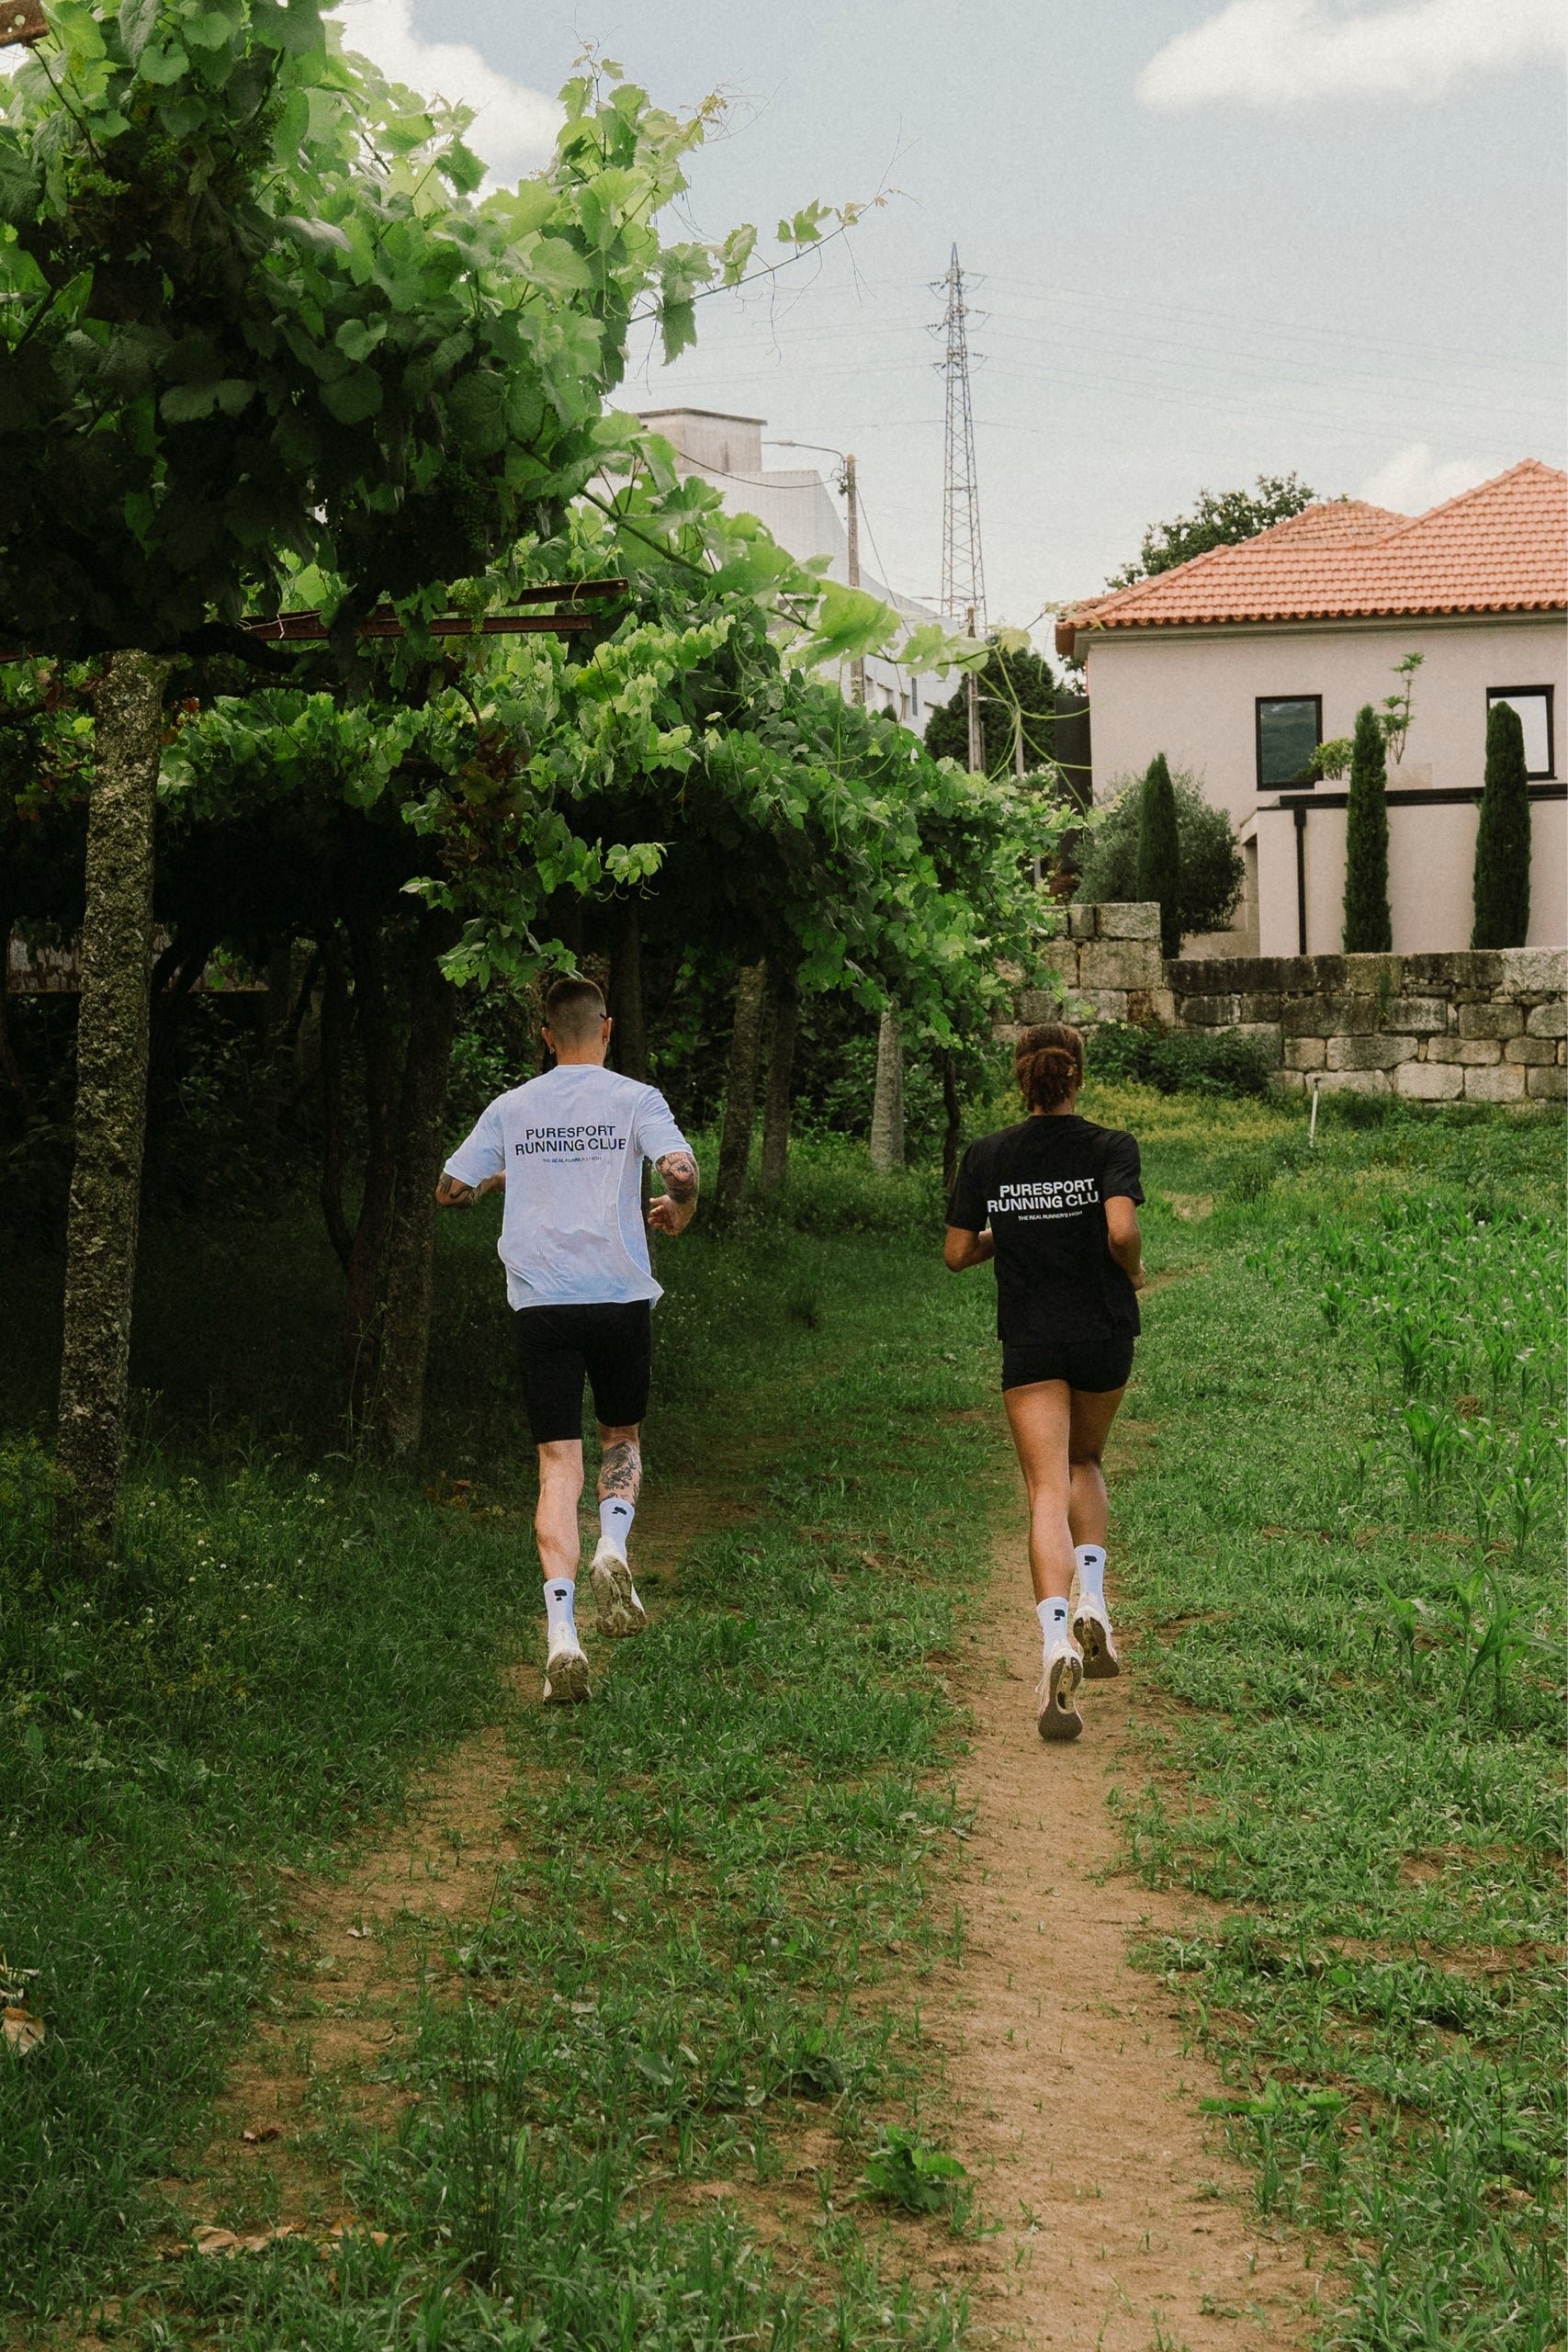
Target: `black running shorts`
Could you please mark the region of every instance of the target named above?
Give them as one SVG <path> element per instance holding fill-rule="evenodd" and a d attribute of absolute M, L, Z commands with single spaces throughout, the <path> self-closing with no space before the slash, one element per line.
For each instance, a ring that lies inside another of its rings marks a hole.
<path fill-rule="evenodd" d="M 518 1356 L 530 1426 L 536 1444 L 581 1438 L 584 1381 L 591 1383 L 596 1418 L 603 1426 L 626 1427 L 639 1424 L 645 1417 L 649 1395 L 651 1348 L 650 1301 L 530 1306 L 515 1311 Z"/>
<path fill-rule="evenodd" d="M 1134 1341 L 1132 1334 L 1108 1334 L 1089 1339 L 1003 1345 L 1002 1391 L 1047 1381 L 1065 1381 L 1075 1391 L 1098 1394 L 1124 1387 L 1132 1372 Z"/>

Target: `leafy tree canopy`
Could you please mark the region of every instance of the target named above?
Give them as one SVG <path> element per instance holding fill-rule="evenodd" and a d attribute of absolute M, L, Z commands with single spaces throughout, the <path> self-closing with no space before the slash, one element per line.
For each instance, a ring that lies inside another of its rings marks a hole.
<path fill-rule="evenodd" d="M 1218 547 L 1242 542 L 1303 511 L 1318 494 L 1292 472 L 1281 477 L 1259 476 L 1253 490 L 1235 490 L 1217 494 L 1201 490 L 1192 513 L 1153 526 L 1145 532 L 1138 561 L 1127 564 L 1108 580 L 1107 587 L 1117 590 L 1173 568 Z"/>
<path fill-rule="evenodd" d="M 718 244 L 662 243 L 654 219 L 684 190 L 684 163 L 710 128 L 711 108 L 677 119 L 605 65 L 567 85 L 567 119 L 545 173 L 480 199 L 484 168 L 464 141 L 468 111 L 424 102 L 342 48 L 311 0 L 46 0 L 51 36 L 14 77 L 0 133 L 0 417 L 8 454 L 0 486 L 0 639 L 57 653 L 210 649 L 244 614 L 276 603 L 289 559 L 319 569 L 324 606 L 348 628 L 368 607 L 470 576 L 525 534 L 543 537 L 636 427 L 604 416 L 635 317 L 657 318 L 670 356 L 692 340 L 695 296 L 746 274 L 756 233 L 744 226 Z M 781 229 L 795 243 L 818 242 L 827 214 L 816 205 Z"/>

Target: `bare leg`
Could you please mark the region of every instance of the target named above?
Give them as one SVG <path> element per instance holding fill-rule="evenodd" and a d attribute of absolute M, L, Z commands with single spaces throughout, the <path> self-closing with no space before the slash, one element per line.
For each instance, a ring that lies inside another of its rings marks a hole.
<path fill-rule="evenodd" d="M 624 1540 L 629 1519 L 620 1521 L 613 1514 L 595 1551 L 591 1574 L 600 1632 L 613 1638 L 645 1631 L 648 1621 L 625 1557 Z M 599 1503 L 616 1499 L 634 1509 L 640 1490 L 641 1464 L 638 1425 L 611 1426 L 600 1423 L 599 1430 L 603 1451 L 598 1485 Z"/>
<path fill-rule="evenodd" d="M 580 1440 L 552 1441 L 538 1446 L 539 1490 L 534 1525 L 545 1581 L 576 1579 L 580 1556 L 578 1506 L 584 1480 L 582 1448 Z"/>
<path fill-rule="evenodd" d="M 1035 1600 L 1068 1597 L 1074 1570 L 1073 1538 L 1068 1521 L 1070 1485 L 1069 1449 L 1072 1394 L 1065 1381 L 1047 1381 L 1008 1389 L 1003 1397 L 1028 1495 L 1030 1512 L 1030 1564 Z"/>
<path fill-rule="evenodd" d="M 642 1471 L 640 1450 L 640 1425 L 610 1427 L 602 1423 L 598 1425 L 602 1452 L 597 1490 L 599 1502 L 617 1497 L 635 1506 L 638 1498 Z"/>
<path fill-rule="evenodd" d="M 1102 1447 L 1124 1393 L 1124 1388 L 1103 1392 L 1072 1392 L 1068 1446 L 1070 1478 L 1068 1514 L 1073 1545 L 1106 1546 L 1108 1527 L 1108 1500 L 1101 1463 Z"/>

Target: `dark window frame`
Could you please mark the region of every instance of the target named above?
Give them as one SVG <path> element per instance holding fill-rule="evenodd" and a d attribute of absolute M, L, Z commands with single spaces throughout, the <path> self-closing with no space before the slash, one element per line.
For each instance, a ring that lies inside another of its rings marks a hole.
<path fill-rule="evenodd" d="M 1488 718 L 1495 701 L 1527 695 L 1544 697 L 1546 707 L 1548 767 L 1540 771 L 1527 768 L 1526 775 L 1528 782 L 1556 780 L 1554 714 L 1554 688 L 1552 684 L 1537 684 L 1490 687 L 1485 690 Z"/>
<path fill-rule="evenodd" d="M 1258 794 L 1314 788 L 1317 777 L 1267 783 L 1263 779 L 1262 709 L 1265 706 L 1287 702 L 1312 703 L 1314 707 L 1315 747 L 1323 743 L 1323 697 L 1321 694 L 1299 693 L 1278 693 L 1255 696 L 1255 770 Z"/>

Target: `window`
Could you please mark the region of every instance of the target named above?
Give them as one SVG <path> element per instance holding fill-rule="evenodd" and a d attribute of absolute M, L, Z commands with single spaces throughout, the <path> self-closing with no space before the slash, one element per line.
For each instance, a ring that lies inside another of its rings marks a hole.
<path fill-rule="evenodd" d="M 1257 697 L 1256 715 L 1258 787 L 1260 792 L 1296 786 L 1310 786 L 1315 780 L 1305 773 L 1314 752 L 1322 739 L 1322 696 L 1309 695 Z"/>
<path fill-rule="evenodd" d="M 1488 716 L 1494 704 L 1506 703 L 1517 712 L 1523 728 L 1527 777 L 1542 778 L 1554 776 L 1554 753 L 1552 689 L 1548 685 L 1488 689 L 1487 695 Z"/>

